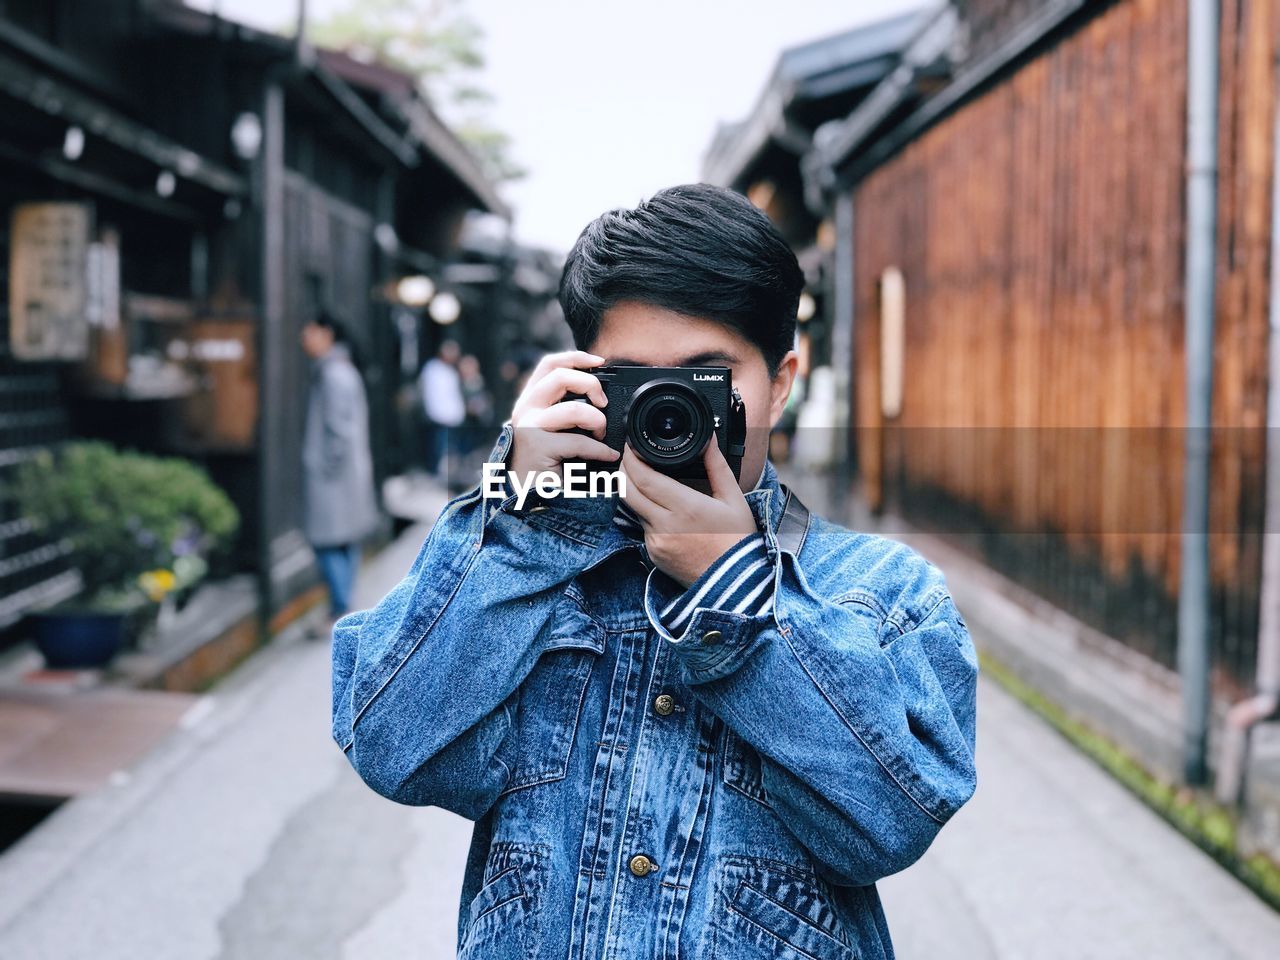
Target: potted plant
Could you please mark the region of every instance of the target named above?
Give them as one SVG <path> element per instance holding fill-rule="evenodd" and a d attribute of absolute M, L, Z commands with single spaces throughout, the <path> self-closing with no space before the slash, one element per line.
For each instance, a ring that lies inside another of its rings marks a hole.
<path fill-rule="evenodd" d="M 54 450 L 43 450 L 16 469 L 12 490 L 21 511 L 49 541 L 65 543 L 82 577 L 82 591 L 74 598 L 33 614 L 36 642 L 50 667 L 90 667 L 107 663 L 124 642 L 129 623 L 153 610 L 175 591 L 186 591 L 208 570 L 208 559 L 227 549 L 240 523 L 237 509 L 201 468 L 186 460 L 117 450 L 103 441 L 75 441 Z"/>

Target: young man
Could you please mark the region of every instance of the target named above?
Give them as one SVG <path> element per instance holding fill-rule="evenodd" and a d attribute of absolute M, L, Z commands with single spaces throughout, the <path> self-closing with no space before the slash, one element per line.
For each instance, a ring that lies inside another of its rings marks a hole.
<path fill-rule="evenodd" d="M 402 803 L 439 805 L 476 821 L 457 926 L 459 957 L 505 958 L 864 958 L 893 956 L 874 882 L 913 863 L 973 790 L 976 659 L 967 629 L 938 570 L 902 544 L 805 516 L 766 460 L 768 432 L 784 408 L 796 367 L 792 343 L 801 276 L 795 257 L 767 218 L 737 194 L 700 184 L 664 190 L 635 209 L 609 212 L 585 228 L 566 263 L 559 297 L 580 350 L 549 356 L 535 369 L 490 457 L 518 475 L 583 460 L 619 462 L 628 480 L 626 498 L 547 498 L 518 511 L 515 496 L 485 499 L 479 487 L 447 505 L 406 577 L 378 605 L 337 622 L 333 664 L 333 735 L 361 776 L 377 792 Z M 606 395 L 589 369 L 602 363 L 728 367 L 746 405 L 748 439 L 738 481 L 714 441 L 702 455 L 709 482 L 696 489 L 602 443 Z M 584 395 L 591 403 L 559 403 L 568 394 Z"/>

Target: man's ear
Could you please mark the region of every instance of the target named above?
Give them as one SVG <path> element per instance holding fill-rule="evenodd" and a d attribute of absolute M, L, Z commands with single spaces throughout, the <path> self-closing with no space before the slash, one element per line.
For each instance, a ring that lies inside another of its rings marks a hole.
<path fill-rule="evenodd" d="M 771 382 L 770 426 L 777 424 L 782 414 L 793 386 L 798 366 L 798 353 L 794 350 L 790 350 L 783 357 Z"/>

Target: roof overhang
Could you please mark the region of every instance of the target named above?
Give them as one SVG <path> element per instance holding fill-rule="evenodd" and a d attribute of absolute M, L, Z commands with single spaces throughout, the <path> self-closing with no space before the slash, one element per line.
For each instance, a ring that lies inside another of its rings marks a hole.
<path fill-rule="evenodd" d="M 387 123 L 348 85 L 321 62 L 314 49 L 304 44 L 302 48 L 301 64 L 305 75 L 336 105 L 352 120 L 369 139 L 403 167 L 412 168 L 418 165 L 419 158 L 411 138 L 400 133 Z"/>
<path fill-rule="evenodd" d="M 412 146 L 424 150 L 437 165 L 452 175 L 481 209 L 510 220 L 511 213 L 469 149 L 438 116 L 419 89 L 416 78 L 402 71 L 379 63 L 367 62 L 340 51 L 321 48 L 316 51 L 320 64 L 341 82 L 379 94 L 390 107 L 404 118 Z"/>
<path fill-rule="evenodd" d="M 407 102 L 404 108 L 413 135 L 427 152 L 450 172 L 484 210 L 510 221 L 512 214 L 510 208 L 499 196 L 494 186 L 484 174 L 470 151 L 422 100 L 414 99 Z"/>
<path fill-rule="evenodd" d="M 179 4 L 163 4 L 154 9 L 155 20 L 166 29 L 188 36 L 238 44 L 240 49 L 250 52 L 256 60 L 275 71 L 275 76 L 316 108 L 324 106 L 336 107 L 349 135 L 394 164 L 412 168 L 418 161 L 416 150 L 409 138 L 395 129 L 362 99 L 351 86 L 329 68 L 316 48 L 298 39 L 255 29 L 213 13 L 208 13 Z"/>
<path fill-rule="evenodd" d="M 955 45 L 963 36 L 963 27 L 951 3 L 939 8 L 905 50 L 902 64 L 889 76 L 847 118 L 818 130 L 813 148 L 804 160 L 807 203 L 816 208 L 824 206 L 823 193 L 850 186 L 1024 59 L 1093 4 L 1090 0 L 1045 0 L 990 52 L 965 66 L 938 89 L 940 68 L 945 69 Z"/>
<path fill-rule="evenodd" d="M 82 128 L 88 135 L 99 138 L 124 152 L 135 155 L 162 170 L 166 170 L 211 192 L 228 196 L 244 196 L 248 191 L 248 184 L 245 178 L 147 127 L 69 82 L 30 64 L 0 43 L 0 93 L 56 121 Z"/>
<path fill-rule="evenodd" d="M 799 158 L 811 148 L 812 130 L 790 117 L 790 108 L 798 101 L 814 101 L 875 84 L 893 68 L 904 44 L 925 13 L 918 10 L 879 20 L 839 34 L 789 48 L 781 53 L 750 115 L 741 122 L 721 127 L 703 159 L 703 179 L 713 183 L 745 190 L 751 170 L 771 148 L 775 147 Z"/>

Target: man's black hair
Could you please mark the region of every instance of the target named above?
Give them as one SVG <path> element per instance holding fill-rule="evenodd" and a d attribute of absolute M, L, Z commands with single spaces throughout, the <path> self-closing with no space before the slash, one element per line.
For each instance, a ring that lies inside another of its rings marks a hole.
<path fill-rule="evenodd" d="M 559 291 L 560 302 L 578 349 L 588 349 L 598 334 L 603 313 L 622 301 L 639 301 L 685 315 L 715 320 L 737 331 L 761 350 L 771 377 L 794 340 L 798 302 L 804 277 L 793 252 L 769 218 L 739 193 L 700 182 L 663 189 L 633 209 L 616 209 L 599 216 L 584 229 L 567 258 Z"/>

